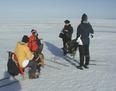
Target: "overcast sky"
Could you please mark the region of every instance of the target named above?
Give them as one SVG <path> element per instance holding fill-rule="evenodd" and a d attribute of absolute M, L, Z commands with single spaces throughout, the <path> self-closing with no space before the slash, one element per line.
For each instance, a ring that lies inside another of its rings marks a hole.
<path fill-rule="evenodd" d="M 5 20 L 20 19 L 26 19 L 43 18 L 62 18 L 66 17 L 75 18 L 79 18 L 83 13 L 87 13 L 88 16 L 92 18 L 116 18 L 116 0 L 0 0 L 0 19 L 1 21 Z"/>

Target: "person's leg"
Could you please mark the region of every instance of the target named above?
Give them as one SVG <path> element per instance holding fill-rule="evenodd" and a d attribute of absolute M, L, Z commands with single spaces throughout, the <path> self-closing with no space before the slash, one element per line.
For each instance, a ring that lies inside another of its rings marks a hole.
<path fill-rule="evenodd" d="M 80 61 L 80 66 L 82 67 L 84 64 L 84 47 L 85 46 L 81 45 L 80 44 L 79 49 Z"/>
<path fill-rule="evenodd" d="M 40 74 L 41 69 L 41 65 L 39 65 L 41 64 L 37 65 L 37 70 Z"/>
<path fill-rule="evenodd" d="M 63 50 L 65 47 L 65 39 L 62 39 L 63 43 Z"/>
<path fill-rule="evenodd" d="M 63 49 L 62 47 L 64 55 L 68 54 L 67 53 L 66 48 L 67 50 L 67 42 L 64 38 L 63 41 Z"/>
<path fill-rule="evenodd" d="M 30 61 L 29 62 L 28 67 L 30 68 L 29 71 L 29 78 L 31 79 L 36 78 L 36 75 L 35 75 L 37 67 L 37 63 L 33 60 L 32 60 Z"/>
<path fill-rule="evenodd" d="M 86 45 L 85 48 L 85 63 L 84 67 L 87 68 L 88 68 L 89 63 L 90 59 L 89 50 L 89 45 Z"/>

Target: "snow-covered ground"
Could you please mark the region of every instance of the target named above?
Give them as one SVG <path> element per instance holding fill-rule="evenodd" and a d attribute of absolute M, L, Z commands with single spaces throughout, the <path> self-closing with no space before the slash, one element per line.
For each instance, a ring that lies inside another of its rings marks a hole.
<path fill-rule="evenodd" d="M 32 80 L 26 79 L 28 80 L 21 81 L 19 82 L 3 88 L 0 88 L 0 91 L 116 91 L 116 59 L 116 20 L 111 21 L 106 20 L 98 22 L 100 20 L 93 20 L 92 23 L 94 25 L 93 27 L 95 31 L 95 35 L 93 39 L 91 39 L 90 50 L 91 55 L 91 59 L 89 69 L 80 70 L 75 67 L 80 64 L 79 63 L 79 54 L 77 49 L 76 60 L 77 61 L 75 61 L 68 57 L 64 57 L 60 48 L 62 47 L 62 42 L 58 35 L 61 30 L 63 26 L 63 24 L 62 23 L 58 23 L 52 24 L 54 23 L 38 24 L 0 24 L 0 79 L 5 77 L 6 76 L 7 66 L 6 68 L 8 57 L 7 51 L 10 50 L 14 51 L 17 40 L 18 41 L 20 41 L 23 35 L 30 35 L 30 32 L 32 28 L 34 28 L 38 30 L 39 36 L 43 38 L 44 48 L 43 52 L 45 56 L 45 67 L 43 68 L 42 69 L 41 73 L 40 78 Z M 74 27 L 74 31 L 73 38 L 75 38 L 76 30 L 78 23 L 73 22 L 72 25 Z M 54 63 L 53 61 L 61 63 L 63 64 L 60 64 Z M 4 83 L 0 82 L 0 85 Z"/>

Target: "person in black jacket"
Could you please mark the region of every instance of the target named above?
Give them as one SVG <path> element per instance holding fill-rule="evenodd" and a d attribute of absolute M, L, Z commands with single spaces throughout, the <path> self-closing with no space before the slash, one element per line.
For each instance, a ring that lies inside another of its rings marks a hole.
<path fill-rule="evenodd" d="M 63 48 L 62 48 L 64 52 L 64 55 L 66 55 L 67 51 L 67 47 L 66 47 L 68 42 L 71 41 L 72 38 L 73 28 L 71 25 L 69 20 L 65 20 L 64 22 L 65 24 L 63 30 L 61 32 L 63 36 L 62 38 L 63 42 Z"/>
<path fill-rule="evenodd" d="M 87 20 L 88 18 L 86 14 L 85 13 L 83 14 L 81 19 L 82 19 L 80 24 L 79 25 L 77 29 L 77 34 L 76 38 L 77 42 L 82 42 L 78 44 L 80 44 L 79 47 L 80 62 L 80 66 L 79 64 L 78 68 L 83 69 L 82 66 L 85 68 L 88 68 L 90 57 L 89 48 L 90 40 L 89 35 L 91 34 L 92 39 L 93 37 L 94 31 L 92 27 L 88 21 Z M 85 63 L 84 61 L 85 59 Z"/>

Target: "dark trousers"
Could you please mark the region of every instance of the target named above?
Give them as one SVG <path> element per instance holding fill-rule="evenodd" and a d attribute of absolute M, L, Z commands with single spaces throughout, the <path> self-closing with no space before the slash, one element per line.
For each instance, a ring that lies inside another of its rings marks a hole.
<path fill-rule="evenodd" d="M 30 68 L 29 72 L 32 73 L 34 73 L 38 71 L 40 74 L 41 69 L 41 65 L 37 64 L 41 61 L 39 60 L 36 61 L 36 60 L 39 56 L 39 54 L 38 54 L 33 56 L 35 57 L 30 61 L 29 62 L 28 67 L 30 67 Z"/>
<path fill-rule="evenodd" d="M 63 39 L 63 51 L 65 56 L 67 54 L 68 44 L 68 43 L 70 40 Z"/>
<path fill-rule="evenodd" d="M 80 66 L 87 65 L 89 65 L 90 56 L 89 53 L 89 45 L 80 45 L 79 48 L 80 61 Z"/>
<path fill-rule="evenodd" d="M 64 38 L 63 40 L 63 48 L 66 48 L 66 44 L 67 42 Z"/>
<path fill-rule="evenodd" d="M 68 38 L 64 38 L 62 39 L 63 43 L 63 48 L 66 48 L 67 47 L 67 43 L 71 41 L 71 37 L 70 39 Z"/>
<path fill-rule="evenodd" d="M 33 73 L 35 73 L 37 68 L 37 62 L 33 60 L 29 61 L 27 68 L 28 67 L 30 67 L 30 70 L 29 71 Z"/>

